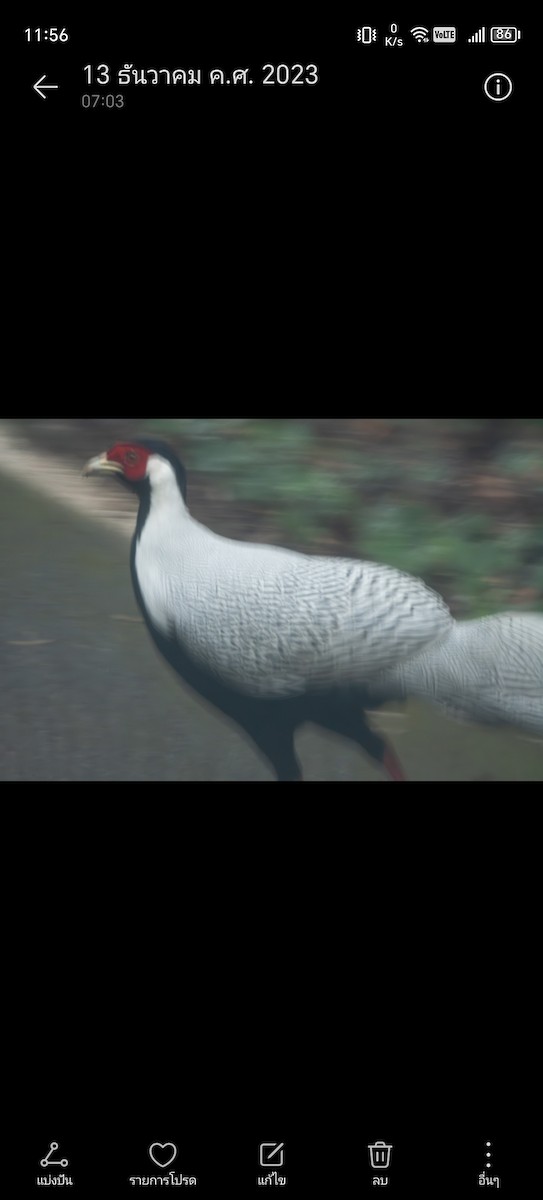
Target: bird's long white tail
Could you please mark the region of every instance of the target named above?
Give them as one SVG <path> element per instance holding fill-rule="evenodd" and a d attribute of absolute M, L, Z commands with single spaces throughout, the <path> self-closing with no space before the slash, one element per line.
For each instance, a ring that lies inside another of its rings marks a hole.
<path fill-rule="evenodd" d="M 543 614 L 505 613 L 476 620 L 455 622 L 446 636 L 428 647 L 420 654 L 379 677 L 371 694 L 380 699 L 414 696 L 429 700 L 443 708 L 453 717 L 487 723 L 507 723 L 538 734 L 543 734 Z"/>

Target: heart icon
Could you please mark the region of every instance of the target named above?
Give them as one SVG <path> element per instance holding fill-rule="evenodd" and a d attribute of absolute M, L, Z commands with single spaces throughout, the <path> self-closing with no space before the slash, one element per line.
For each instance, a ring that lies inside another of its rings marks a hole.
<path fill-rule="evenodd" d="M 152 1161 L 160 1167 L 165 1168 L 173 1162 L 178 1153 L 177 1148 L 174 1144 L 169 1142 L 165 1143 L 161 1143 L 155 1142 L 150 1145 L 148 1152 Z"/>

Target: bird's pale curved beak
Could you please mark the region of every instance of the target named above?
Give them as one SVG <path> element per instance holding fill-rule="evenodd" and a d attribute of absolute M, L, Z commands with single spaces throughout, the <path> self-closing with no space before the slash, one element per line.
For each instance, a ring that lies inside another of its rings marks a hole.
<path fill-rule="evenodd" d="M 83 475 L 86 476 L 102 474 L 124 473 L 121 465 L 117 462 L 108 460 L 106 452 L 89 460 L 83 470 Z"/>

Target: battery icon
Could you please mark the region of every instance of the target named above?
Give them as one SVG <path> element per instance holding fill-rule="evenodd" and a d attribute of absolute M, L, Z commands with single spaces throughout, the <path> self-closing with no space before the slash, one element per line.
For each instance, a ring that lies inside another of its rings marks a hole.
<path fill-rule="evenodd" d="M 490 42 L 499 45 L 507 45 L 516 43 L 521 38 L 521 31 L 516 27 L 507 26 L 509 27 L 491 27 L 490 34 Z"/>

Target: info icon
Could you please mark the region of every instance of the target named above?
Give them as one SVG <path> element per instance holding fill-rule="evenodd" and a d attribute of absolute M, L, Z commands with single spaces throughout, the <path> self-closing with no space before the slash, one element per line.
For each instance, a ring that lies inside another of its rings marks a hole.
<path fill-rule="evenodd" d="M 486 96 L 491 100 L 495 102 L 501 102 L 509 98 L 513 90 L 513 83 L 509 76 L 501 72 L 497 72 L 490 75 L 486 78 L 483 86 Z"/>

